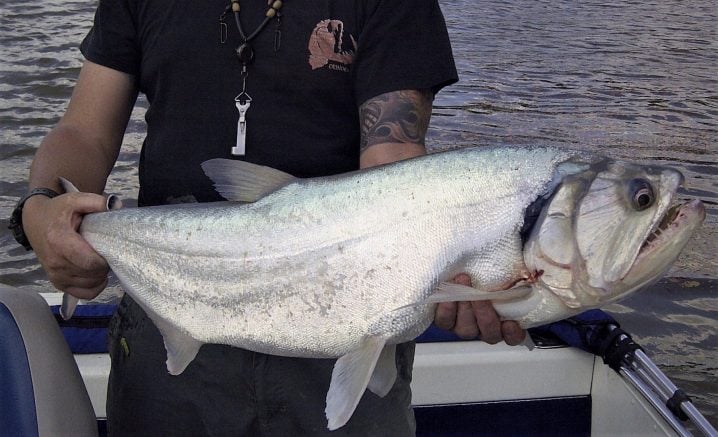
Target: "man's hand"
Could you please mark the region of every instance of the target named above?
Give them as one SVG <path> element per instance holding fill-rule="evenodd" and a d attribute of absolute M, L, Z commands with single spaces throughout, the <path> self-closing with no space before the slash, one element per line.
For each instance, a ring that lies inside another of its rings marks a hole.
<path fill-rule="evenodd" d="M 50 199 L 43 196 L 32 196 L 23 207 L 23 228 L 51 282 L 59 289 L 79 298 L 88 299 L 95 297 L 106 286 L 109 267 L 105 261 L 77 232 L 84 214 L 106 210 L 105 197 L 93 193 L 101 193 L 119 153 L 125 129 L 138 93 L 137 82 L 134 76 L 85 60 L 66 112 L 58 123 L 43 140 L 33 160 L 28 184 L 30 188 L 45 187 L 60 191 L 58 179 L 61 175 L 71 181 L 84 193 L 69 193 Z"/>
<path fill-rule="evenodd" d="M 93 299 L 107 286 L 109 267 L 107 263 L 78 233 L 78 229 L 85 214 L 107 210 L 105 196 L 87 193 L 69 193 L 51 199 L 43 196 L 34 196 L 27 201 L 23 209 L 23 227 L 38 258 L 53 285 L 57 288 L 81 299 Z"/>
<path fill-rule="evenodd" d="M 474 301 L 472 302 L 450 302 L 438 304 L 436 310 L 434 324 L 439 328 L 452 331 L 462 338 L 467 339 L 475 338 L 480 335 L 482 340 L 493 345 L 503 340 L 510 345 L 517 345 L 524 341 L 526 333 L 515 321 L 500 321 L 491 303 L 486 301 Z M 471 281 L 469 275 L 461 274 L 455 277 L 452 282 L 471 287 Z"/>

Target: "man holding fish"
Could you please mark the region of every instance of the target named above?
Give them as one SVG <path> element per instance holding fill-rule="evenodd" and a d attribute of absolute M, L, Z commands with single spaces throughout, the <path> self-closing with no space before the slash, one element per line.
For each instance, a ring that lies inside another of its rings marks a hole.
<path fill-rule="evenodd" d="M 33 195 L 22 202 L 22 229 L 55 287 L 77 298 L 92 299 L 107 286 L 108 263 L 77 232 L 84 215 L 107 209 L 102 190 L 119 154 L 123 136 L 138 93 L 148 96 L 147 133 L 140 160 L 140 206 L 221 200 L 199 165 L 212 158 L 232 158 L 276 168 L 303 179 L 341 173 L 422 155 L 434 94 L 457 79 L 445 24 L 436 1 L 357 2 L 243 1 L 190 2 L 180 7 L 173 2 L 100 1 L 93 28 L 81 45 L 85 61 L 65 115 L 40 145 L 32 167 L 29 183 Z M 334 360 L 274 356 L 223 345 L 205 345 L 181 375 L 167 374 L 164 340 L 141 307 L 126 294 L 111 325 L 112 370 L 108 392 L 108 426 L 111 434 L 207 435 L 212 434 L 266 435 L 319 434 L 327 432 L 324 405 Z M 414 344 L 406 343 L 397 346 L 398 379 L 386 397 L 364 396 L 350 421 L 337 432 L 349 435 L 411 435 L 414 429 L 409 386 Z M 526 333 L 513 321 L 500 322 L 490 302 L 450 302 L 437 305 L 435 323 L 468 339 L 479 335 L 487 342 L 521 343 Z M 82 193 L 60 194 L 59 176 L 72 181 Z M 469 275 L 460 274 L 455 282 L 470 286 Z"/>

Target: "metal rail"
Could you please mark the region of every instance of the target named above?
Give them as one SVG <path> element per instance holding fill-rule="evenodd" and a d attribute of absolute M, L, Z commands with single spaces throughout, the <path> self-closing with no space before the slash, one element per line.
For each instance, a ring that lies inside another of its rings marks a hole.
<path fill-rule="evenodd" d="M 641 393 L 674 429 L 681 437 L 688 437 L 694 435 L 684 427 L 681 421 L 690 420 L 706 437 L 718 437 L 718 432 L 697 409 L 692 403 L 689 397 L 677 387 L 672 382 L 641 349 L 637 349 L 625 355 L 619 373 Z M 621 335 L 622 340 L 630 337 Z"/>

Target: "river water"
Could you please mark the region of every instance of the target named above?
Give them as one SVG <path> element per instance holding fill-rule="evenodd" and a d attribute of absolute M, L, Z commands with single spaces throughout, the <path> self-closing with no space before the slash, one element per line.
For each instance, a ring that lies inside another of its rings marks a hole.
<path fill-rule="evenodd" d="M 679 196 L 684 199 L 699 198 L 707 205 L 707 220 L 666 278 L 656 286 L 609 309 L 671 378 L 693 396 L 696 404 L 712 423 L 718 423 L 718 237 L 718 4 L 717 0 L 624 2 L 616 0 L 575 2 L 569 1 L 509 1 L 441 0 L 460 75 L 459 83 L 439 93 L 427 142 L 432 150 L 479 145 L 526 145 L 549 144 L 599 152 L 617 158 L 674 166 L 684 173 L 688 183 Z M 40 141 L 63 113 L 82 60 L 77 46 L 91 25 L 95 0 L 48 0 L 31 5 L 22 0 L 3 0 L 0 6 L 0 221 L 3 230 L 13 205 L 25 191 L 29 164 Z M 0 283 L 41 291 L 53 290 L 32 255 L 15 244 L 8 231 L 0 233 Z M 147 103 L 141 98 L 133 114 L 119 160 L 106 189 L 128 199 L 136 199 L 137 181 L 136 165 L 144 129 L 143 115 Z"/>

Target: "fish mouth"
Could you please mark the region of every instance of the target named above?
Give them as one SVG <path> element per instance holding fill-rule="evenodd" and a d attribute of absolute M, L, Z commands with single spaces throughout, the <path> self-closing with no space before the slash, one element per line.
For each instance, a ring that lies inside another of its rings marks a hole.
<path fill-rule="evenodd" d="M 656 244 L 660 244 L 661 237 L 665 231 L 671 229 L 679 214 L 679 210 L 686 204 L 678 204 L 670 208 L 663 217 L 661 221 L 651 233 L 641 247 L 639 253 L 649 250 Z"/>
<path fill-rule="evenodd" d="M 683 248 L 695 230 L 705 218 L 705 208 L 701 200 L 693 200 L 685 203 L 675 205 L 668 210 L 646 239 L 639 250 L 634 266 L 627 275 L 631 273 L 637 265 L 646 263 L 652 260 L 670 265 Z"/>

